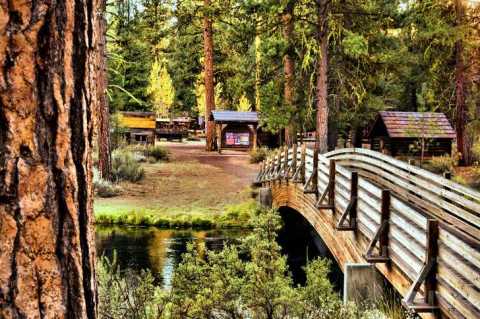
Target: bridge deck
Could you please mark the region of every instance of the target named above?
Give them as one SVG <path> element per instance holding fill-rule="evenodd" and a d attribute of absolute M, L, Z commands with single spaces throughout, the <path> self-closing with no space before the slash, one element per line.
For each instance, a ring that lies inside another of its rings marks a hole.
<path fill-rule="evenodd" d="M 470 318 L 480 318 L 480 193 L 426 171 L 373 151 L 362 149 L 343 149 L 315 157 L 312 150 L 296 146 L 291 150 L 283 149 L 263 163 L 256 182 L 272 188 L 275 206 L 289 206 L 303 214 L 320 234 L 342 267 L 348 262 L 374 262 L 379 270 L 403 296 L 405 305 L 425 317 Z"/>

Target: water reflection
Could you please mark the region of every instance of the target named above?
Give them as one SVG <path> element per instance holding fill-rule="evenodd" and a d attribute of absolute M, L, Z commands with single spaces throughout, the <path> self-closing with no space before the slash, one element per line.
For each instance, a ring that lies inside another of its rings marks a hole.
<path fill-rule="evenodd" d="M 186 251 L 188 242 L 195 241 L 199 244 L 198 247 L 205 247 L 210 250 L 220 250 L 228 242 L 237 240 L 245 234 L 245 231 L 239 230 L 211 230 L 207 231 L 185 230 L 177 230 L 161 229 L 153 227 L 98 226 L 96 227 L 96 236 L 97 252 L 98 256 L 106 256 L 111 259 L 115 250 L 118 257 L 118 261 L 122 269 L 131 268 L 136 270 L 145 269 L 150 269 L 160 283 L 165 288 L 169 288 L 175 268 L 181 260 L 181 255 Z"/>

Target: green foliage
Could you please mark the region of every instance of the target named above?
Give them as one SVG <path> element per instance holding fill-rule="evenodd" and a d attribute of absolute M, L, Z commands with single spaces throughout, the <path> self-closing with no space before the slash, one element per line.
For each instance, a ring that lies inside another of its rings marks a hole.
<path fill-rule="evenodd" d="M 116 149 L 112 154 L 112 177 L 115 182 L 126 181 L 137 182 L 143 179 L 145 173 L 139 162 L 135 158 L 134 153 L 128 150 L 124 149 Z"/>
<path fill-rule="evenodd" d="M 145 154 L 147 157 L 151 157 L 155 159 L 157 161 L 167 161 L 169 158 L 169 154 L 168 150 L 164 147 L 160 146 L 156 145 L 158 146 L 148 146 L 145 150 Z"/>
<path fill-rule="evenodd" d="M 161 318 L 166 314 L 167 300 L 167 294 L 154 284 L 154 278 L 149 271 L 144 271 L 136 272 L 130 269 L 123 271 L 119 267 L 116 254 L 114 254 L 112 261 L 102 256 L 97 264 L 98 289 L 99 301 L 98 313 L 99 318 L 112 318 L 150 319 Z"/>
<path fill-rule="evenodd" d="M 151 102 L 153 106 L 153 110 L 156 112 L 157 116 L 161 116 L 165 117 L 169 115 L 174 101 L 175 94 L 175 90 L 169 73 L 164 63 L 162 63 L 157 60 L 153 63 L 149 78 L 149 84 L 147 88 L 147 93 Z"/>
<path fill-rule="evenodd" d="M 258 208 L 256 202 L 250 201 L 240 204 L 227 206 L 222 214 L 217 215 L 204 213 L 178 214 L 164 214 L 151 210 L 135 209 L 120 211 L 97 211 L 95 215 L 96 223 L 100 225 L 117 225 L 140 226 L 154 226 L 164 228 L 191 228 L 202 229 L 225 228 L 251 228 L 251 217 Z"/>
<path fill-rule="evenodd" d="M 452 172 L 454 168 L 458 165 L 458 157 L 446 155 L 442 155 L 444 156 L 435 156 L 431 158 L 428 162 L 424 164 L 424 168 L 425 168 L 435 173 L 437 173 L 441 174 L 445 172 Z"/>
<path fill-rule="evenodd" d="M 252 219 L 254 227 L 252 233 L 240 243 L 227 245 L 223 250 L 216 252 L 207 250 L 203 244 L 191 243 L 175 271 L 170 291 L 160 291 L 154 287 L 151 274 L 147 272 L 137 273 L 126 273 L 124 278 L 117 267 L 115 256 L 113 262 L 102 259 L 99 268 L 99 306 L 101 315 L 110 314 L 112 318 L 141 314 L 132 318 L 149 318 L 155 314 L 159 319 L 194 318 L 198 319 L 217 318 L 241 318 L 264 319 L 299 318 L 332 319 L 355 318 L 381 318 L 381 312 L 373 307 L 362 309 L 352 305 L 344 306 L 339 295 L 335 292 L 328 278 L 330 264 L 327 260 L 318 259 L 311 261 L 305 268 L 307 280 L 305 286 L 294 286 L 286 261 L 276 240 L 277 234 L 281 227 L 281 218 L 276 210 L 257 210 Z M 384 301 L 378 308 L 393 319 L 400 319 L 398 310 L 388 308 L 398 306 Z"/>
<path fill-rule="evenodd" d="M 253 150 L 253 149 L 249 152 L 250 158 L 250 163 L 259 163 L 265 160 L 269 154 L 269 149 L 265 147 L 260 147 Z"/>
<path fill-rule="evenodd" d="M 95 195 L 99 196 L 100 197 L 106 198 L 118 196 L 121 192 L 121 188 L 118 186 L 107 180 L 102 179 L 97 169 L 95 168 L 94 167 L 93 174 L 93 184 Z"/>

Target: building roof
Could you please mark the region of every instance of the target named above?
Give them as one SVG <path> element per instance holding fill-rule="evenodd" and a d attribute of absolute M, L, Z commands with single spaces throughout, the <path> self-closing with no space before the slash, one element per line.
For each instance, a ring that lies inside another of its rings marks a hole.
<path fill-rule="evenodd" d="M 155 129 L 156 125 L 155 120 L 155 114 L 151 112 L 121 112 L 121 116 L 119 118 L 120 124 L 125 127 L 131 129 Z"/>
<path fill-rule="evenodd" d="M 149 117 L 147 118 L 153 117 L 153 118 L 155 117 L 155 113 L 153 112 L 133 111 L 124 111 L 119 113 L 125 116 L 142 117 Z"/>
<path fill-rule="evenodd" d="M 382 121 L 386 129 L 388 136 L 392 138 L 441 138 L 454 139 L 456 136 L 455 132 L 445 114 L 443 113 L 421 112 L 409 112 L 381 111 L 369 135 L 375 134 L 375 129 Z"/>
<path fill-rule="evenodd" d="M 215 122 L 220 123 L 236 123 L 257 124 L 258 122 L 258 116 L 257 112 L 248 112 L 228 111 L 212 111 L 211 117 Z"/>

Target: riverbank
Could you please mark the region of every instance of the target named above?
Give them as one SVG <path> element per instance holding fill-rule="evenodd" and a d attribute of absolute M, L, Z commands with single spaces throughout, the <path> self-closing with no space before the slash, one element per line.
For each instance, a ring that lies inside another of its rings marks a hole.
<path fill-rule="evenodd" d="M 250 214 L 255 207 L 250 186 L 258 169 L 258 165 L 249 163 L 249 156 L 246 152 L 226 151 L 221 154 L 205 152 L 203 143 L 194 142 L 185 143 L 160 143 L 171 153 L 169 162 L 151 163 L 142 163 L 145 173 L 145 178 L 137 183 L 123 182 L 119 185 L 122 190 L 119 196 L 108 198 L 95 198 L 94 206 L 97 225 L 120 225 L 153 226 L 168 228 L 201 228 L 205 229 L 216 228 L 247 227 Z"/>

